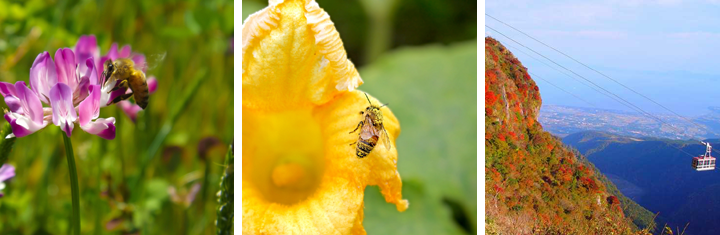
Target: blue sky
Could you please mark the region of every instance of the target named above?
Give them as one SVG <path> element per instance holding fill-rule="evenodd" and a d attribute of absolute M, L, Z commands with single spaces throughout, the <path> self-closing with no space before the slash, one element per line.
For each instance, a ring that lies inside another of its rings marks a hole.
<path fill-rule="evenodd" d="M 568 1 L 487 0 L 485 12 L 525 32 L 615 79 L 681 114 L 691 116 L 705 113 L 708 106 L 720 106 L 720 33 L 720 0 L 681 1 L 677 0 L 647 1 L 643 0 Z M 615 93 L 634 103 L 646 111 L 664 113 L 663 109 L 584 67 L 490 18 L 486 17 L 486 25 L 492 27 Z M 629 110 L 620 104 L 596 92 L 584 85 L 542 64 L 518 51 L 522 50 L 538 58 L 542 58 L 502 36 L 486 28 L 485 34 L 495 37 L 510 49 L 533 73 L 587 99 L 596 106 L 602 108 Z M 544 82 L 536 79 L 543 97 L 543 103 L 591 107 Z"/>

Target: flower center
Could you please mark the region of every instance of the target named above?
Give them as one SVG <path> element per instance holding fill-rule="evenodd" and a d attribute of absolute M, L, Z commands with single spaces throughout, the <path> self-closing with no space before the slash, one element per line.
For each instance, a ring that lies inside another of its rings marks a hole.
<path fill-rule="evenodd" d="M 294 163 L 288 163 L 290 164 L 285 164 L 275 167 L 272 172 L 272 180 L 275 186 L 279 187 L 298 188 L 302 188 L 306 185 L 302 184 L 307 182 L 305 169 L 302 165 Z"/>
<path fill-rule="evenodd" d="M 278 113 L 264 114 L 247 114 L 243 111 L 243 131 L 247 133 L 245 127 L 251 129 L 243 141 L 244 149 L 247 142 L 249 144 L 248 149 L 243 152 L 244 158 L 250 158 L 247 167 L 245 160 L 243 164 L 243 174 L 249 173 L 251 181 L 268 201 L 284 204 L 293 204 L 301 201 L 310 196 L 319 186 L 324 169 L 324 156 L 323 141 L 320 126 L 311 115 L 311 110 L 302 110 Z"/>

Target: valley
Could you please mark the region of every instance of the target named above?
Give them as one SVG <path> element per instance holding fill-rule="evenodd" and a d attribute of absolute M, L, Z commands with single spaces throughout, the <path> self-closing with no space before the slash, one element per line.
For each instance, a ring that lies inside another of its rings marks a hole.
<path fill-rule="evenodd" d="M 618 187 L 622 193 L 653 213 L 659 213 L 656 222 L 661 226 L 666 223 L 673 228 L 678 227 L 682 228 L 689 223 L 686 234 L 720 234 L 720 202 L 713 200 L 720 192 L 720 171 L 716 170 L 700 172 L 694 170 L 691 166 L 691 157 L 687 153 L 698 155 L 704 153 L 705 149 L 699 142 L 650 137 L 631 137 L 595 131 L 585 131 L 565 136 L 562 142 L 578 150 Z M 709 140 L 712 145 L 720 146 L 720 140 Z"/>

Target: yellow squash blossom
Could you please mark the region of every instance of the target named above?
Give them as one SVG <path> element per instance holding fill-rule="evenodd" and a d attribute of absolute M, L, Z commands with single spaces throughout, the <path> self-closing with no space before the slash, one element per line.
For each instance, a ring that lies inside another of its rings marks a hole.
<path fill-rule="evenodd" d="M 364 189 L 369 185 L 378 185 L 387 202 L 394 203 L 399 211 L 407 210 L 408 203 L 401 195 L 402 183 L 397 168 L 397 153 L 395 141 L 400 132 L 399 122 L 388 107 L 383 107 L 384 124 L 393 147 L 389 149 L 380 141 L 368 156 L 361 159 L 356 157 L 354 142 L 358 139 L 358 133 L 350 133 L 362 119 L 360 112 L 369 105 L 364 93 L 355 89 L 363 82 L 353 64 L 348 60 L 338 33 L 328 15 L 312 0 L 290 0 L 286 1 L 271 1 L 268 7 L 248 17 L 242 27 L 242 63 L 243 121 L 242 172 L 243 234 L 366 234 L 362 225 Z M 373 104 L 382 104 L 377 99 L 369 97 Z"/>

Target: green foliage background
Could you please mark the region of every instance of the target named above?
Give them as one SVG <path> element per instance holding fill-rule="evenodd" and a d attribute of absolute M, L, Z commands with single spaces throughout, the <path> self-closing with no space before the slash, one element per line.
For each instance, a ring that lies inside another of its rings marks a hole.
<path fill-rule="evenodd" d="M 476 73 L 477 63 L 476 2 L 470 1 L 390 0 L 386 1 L 362 0 L 337 1 L 317 0 L 318 4 L 329 14 L 339 32 L 351 61 L 356 64 L 365 83 L 358 88 L 388 104 L 401 123 L 401 133 L 397 141 L 398 156 L 398 168 L 403 181 L 403 197 L 409 200 L 410 206 L 406 212 L 398 212 L 393 204 L 386 203 L 377 187 L 368 187 L 365 192 L 365 214 L 363 225 L 369 234 L 476 234 L 477 228 L 477 80 Z M 243 0 L 243 18 L 267 5 L 267 1 L 255 1 Z"/>
<path fill-rule="evenodd" d="M 102 54 L 106 54 L 112 43 L 131 45 L 133 50 L 147 56 L 167 52 L 165 60 L 157 63 L 157 67 L 148 71 L 148 76 L 156 76 L 159 88 L 150 98 L 148 109 L 140 112 L 135 124 L 117 106 L 102 108 L 100 117 L 116 117 L 117 135 L 116 140 L 105 140 L 75 128 L 72 138 L 79 176 L 82 234 L 214 234 L 219 180 L 224 170 L 224 156 L 233 138 L 233 54 L 230 48 L 234 25 L 233 1 L 220 0 L 160 1 L 99 1 L 95 0 L 51 1 L 38 0 L 20 1 L 0 0 L 0 82 L 28 81 L 29 70 L 37 54 L 47 51 L 53 56 L 58 48 L 74 46 L 80 35 L 95 34 Z M 60 129 L 51 123 L 46 128 L 29 136 L 17 139 L 8 162 L 16 167 L 17 176 L 9 182 L 0 201 L 0 234 L 69 234 L 71 203 L 69 178 Z M 182 196 L 194 183 L 201 183 L 202 187 L 195 200 L 188 207 L 172 201 L 168 189 L 173 185 Z"/>

